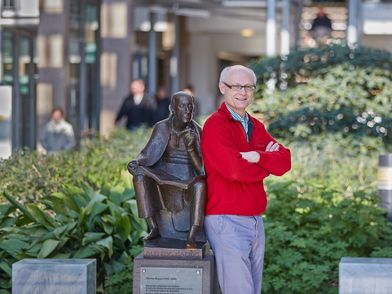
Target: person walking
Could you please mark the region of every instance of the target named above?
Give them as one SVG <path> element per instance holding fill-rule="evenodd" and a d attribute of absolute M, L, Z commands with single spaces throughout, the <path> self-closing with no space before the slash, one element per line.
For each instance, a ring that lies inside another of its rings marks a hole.
<path fill-rule="evenodd" d="M 154 125 L 154 116 L 156 109 L 156 102 L 154 98 L 149 96 L 145 94 L 145 86 L 144 81 L 139 79 L 131 82 L 130 87 L 130 93 L 124 100 L 119 110 L 114 123 L 118 124 L 124 116 L 126 119 L 126 128 L 129 130 L 133 130 L 140 126 L 143 124 L 150 126 Z"/>

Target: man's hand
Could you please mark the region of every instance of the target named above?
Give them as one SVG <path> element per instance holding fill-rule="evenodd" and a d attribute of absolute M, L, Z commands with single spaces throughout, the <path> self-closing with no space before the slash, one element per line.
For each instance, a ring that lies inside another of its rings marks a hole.
<path fill-rule="evenodd" d="M 248 152 L 240 152 L 241 155 L 243 159 L 244 159 L 251 163 L 257 163 L 260 159 L 260 154 L 258 152 L 254 151 L 250 151 Z"/>
<path fill-rule="evenodd" d="M 243 159 L 244 159 L 251 163 L 257 163 L 260 159 L 260 155 L 258 152 L 254 151 L 250 151 L 248 152 L 240 152 L 241 155 Z M 279 144 L 272 141 L 270 141 L 267 146 L 266 148 L 266 152 L 274 152 L 279 150 Z"/>
<path fill-rule="evenodd" d="M 279 149 L 279 144 L 275 142 L 275 143 L 272 141 L 270 141 L 267 146 L 266 148 L 266 152 L 271 152 L 278 151 Z"/>
<path fill-rule="evenodd" d="M 183 136 L 186 147 L 187 150 L 190 151 L 194 150 L 194 145 L 196 140 L 196 136 L 193 130 L 189 128 L 187 128 L 184 133 Z"/>

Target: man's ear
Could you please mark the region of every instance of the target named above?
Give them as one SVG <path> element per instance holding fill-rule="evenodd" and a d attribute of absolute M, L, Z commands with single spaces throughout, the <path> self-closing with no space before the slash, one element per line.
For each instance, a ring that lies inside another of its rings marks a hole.
<path fill-rule="evenodd" d="M 225 93 L 225 89 L 226 91 L 225 85 L 221 82 L 219 82 L 219 89 L 222 95 L 223 94 L 224 96 Z"/>

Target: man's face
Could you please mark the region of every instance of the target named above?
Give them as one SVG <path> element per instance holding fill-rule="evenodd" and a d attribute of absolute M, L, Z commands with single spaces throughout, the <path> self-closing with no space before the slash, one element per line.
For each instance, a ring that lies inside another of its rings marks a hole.
<path fill-rule="evenodd" d="M 250 87 L 254 86 L 254 81 L 253 77 L 250 73 L 245 70 L 239 69 L 235 69 L 237 70 L 232 70 L 226 79 L 228 79 L 219 83 L 219 88 L 221 92 L 224 96 L 224 99 L 227 105 L 236 112 L 241 115 L 243 115 L 246 109 L 251 102 L 253 97 L 253 90 L 250 90 Z M 229 88 L 233 86 L 246 86 L 239 89 Z"/>
<path fill-rule="evenodd" d="M 143 95 L 144 93 L 145 88 L 143 82 L 136 80 L 131 83 L 130 89 L 132 94 L 135 95 L 139 95 L 139 94 Z"/>
<path fill-rule="evenodd" d="M 193 114 L 194 107 L 192 99 L 190 96 L 184 96 L 186 95 L 182 96 L 178 96 L 173 102 L 174 102 L 173 108 L 172 108 L 175 119 L 183 123 L 188 123 L 191 121 Z"/>
<path fill-rule="evenodd" d="M 52 120 L 56 121 L 54 122 L 59 122 L 62 118 L 62 113 L 58 110 L 57 110 L 53 112 L 52 115 Z"/>

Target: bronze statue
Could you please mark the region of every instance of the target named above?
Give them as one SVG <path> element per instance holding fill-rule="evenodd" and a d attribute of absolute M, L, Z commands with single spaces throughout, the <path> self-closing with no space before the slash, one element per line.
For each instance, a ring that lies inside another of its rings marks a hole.
<path fill-rule="evenodd" d="M 146 241 L 161 237 L 174 239 L 185 240 L 187 248 L 196 248 L 196 241 L 205 241 L 203 226 L 204 216 L 204 209 L 206 198 L 206 188 L 203 164 L 200 147 L 201 127 L 193 120 L 194 102 L 194 97 L 185 92 L 176 92 L 171 99 L 169 117 L 155 124 L 149 141 L 137 158 L 129 163 L 128 170 L 132 175 L 138 208 L 139 216 L 146 219 L 150 228 L 149 234 L 145 237 Z"/>

